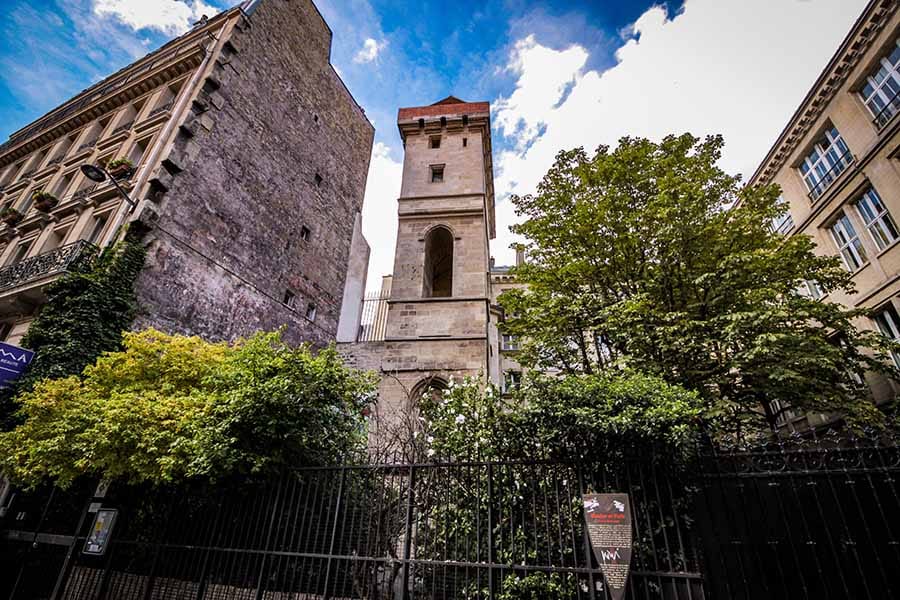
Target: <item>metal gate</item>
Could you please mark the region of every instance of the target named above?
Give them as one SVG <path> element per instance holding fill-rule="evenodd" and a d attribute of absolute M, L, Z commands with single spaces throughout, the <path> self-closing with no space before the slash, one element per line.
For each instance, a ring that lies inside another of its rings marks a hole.
<path fill-rule="evenodd" d="M 900 472 L 900 453 L 896 445 L 812 439 L 778 443 L 761 450 L 712 454 L 704 458 L 697 507 L 705 556 L 705 572 L 711 597 L 739 600 L 755 598 L 790 599 L 873 599 L 900 598 L 900 502 L 896 478 Z"/>
<path fill-rule="evenodd" d="M 585 492 L 626 491 L 632 496 L 634 549 L 628 599 L 900 598 L 900 506 L 895 479 L 900 469 L 900 455 L 895 445 L 810 442 L 783 444 L 751 452 L 709 453 L 681 470 L 661 457 L 611 457 L 602 464 L 531 461 L 367 465 L 298 469 L 270 481 L 161 490 L 116 486 L 97 503 L 120 510 L 108 552 L 100 558 L 81 553 L 90 524 L 89 499 L 83 490 L 17 496 L 3 522 L 3 597 L 82 600 L 219 599 L 466 599 L 563 598 L 604 600 L 607 596 L 584 530 L 580 495 Z M 4 574 L 17 573 L 15 587 Z"/>
<path fill-rule="evenodd" d="M 126 487 L 114 488 L 101 504 L 121 511 L 108 553 L 98 558 L 80 553 L 91 519 L 85 519 L 77 536 L 70 538 L 71 558 L 60 571 L 57 598 L 72 600 L 114 599 L 337 598 L 507 598 L 523 585 L 532 590 L 552 589 L 565 598 L 605 598 L 601 575 L 593 561 L 583 526 L 581 495 L 584 491 L 628 490 L 634 504 L 635 548 L 630 591 L 631 598 L 704 599 L 686 492 L 648 461 L 629 461 L 620 468 L 606 469 L 537 461 L 514 462 L 357 466 L 297 470 L 258 485 L 222 486 L 164 493 Z"/>

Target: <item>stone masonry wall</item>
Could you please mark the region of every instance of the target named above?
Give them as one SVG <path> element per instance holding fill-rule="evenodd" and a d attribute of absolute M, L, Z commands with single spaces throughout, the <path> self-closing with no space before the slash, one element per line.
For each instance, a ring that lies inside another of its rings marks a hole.
<path fill-rule="evenodd" d="M 263 0 L 248 20 L 239 21 L 197 96 L 157 182 L 155 227 L 149 235 L 147 265 L 136 286 L 142 311 L 134 327 L 154 326 L 168 331 L 197 334 L 209 339 L 229 339 L 284 326 L 287 341 L 323 343 L 335 339 L 355 217 L 361 209 L 374 130 L 329 64 L 331 32 L 310 0 Z M 309 303 L 317 306 L 314 322 L 303 316 Z M 287 291 L 294 295 L 293 309 L 282 303 Z M 310 229 L 309 240 L 300 239 L 303 227 Z"/>

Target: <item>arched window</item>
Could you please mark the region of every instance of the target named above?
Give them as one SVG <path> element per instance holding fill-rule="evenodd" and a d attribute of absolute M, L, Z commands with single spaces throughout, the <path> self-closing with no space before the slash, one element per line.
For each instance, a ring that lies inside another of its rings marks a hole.
<path fill-rule="evenodd" d="M 424 276 L 423 297 L 448 297 L 452 295 L 453 258 L 453 238 L 451 232 L 446 227 L 436 227 L 427 234 L 425 242 L 425 257 Z"/>

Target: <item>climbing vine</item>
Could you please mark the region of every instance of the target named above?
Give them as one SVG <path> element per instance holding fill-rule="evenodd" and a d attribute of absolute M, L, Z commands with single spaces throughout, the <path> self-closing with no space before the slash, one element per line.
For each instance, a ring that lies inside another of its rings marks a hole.
<path fill-rule="evenodd" d="M 31 390 L 38 381 L 48 378 L 58 378 L 79 374 L 105 352 L 120 350 L 122 346 L 122 332 L 131 326 L 136 310 L 134 283 L 144 263 L 146 253 L 137 231 L 133 229 L 127 232 L 125 239 L 97 254 L 86 254 L 82 260 L 47 288 L 48 301 L 29 328 L 21 343 L 23 347 L 35 350 L 36 355 L 28 371 L 17 382 L 14 390 L 3 399 L 0 408 L 0 429 L 8 429 L 14 425 L 12 413 L 15 409 L 14 395 Z"/>

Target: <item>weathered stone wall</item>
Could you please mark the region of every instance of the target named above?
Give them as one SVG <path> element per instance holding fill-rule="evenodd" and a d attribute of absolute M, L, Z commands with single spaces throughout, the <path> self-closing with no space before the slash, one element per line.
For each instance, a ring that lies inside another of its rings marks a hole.
<path fill-rule="evenodd" d="M 401 198 L 443 196 L 451 194 L 485 194 L 483 143 L 481 131 L 474 128 L 441 129 L 436 123 L 417 135 L 406 135 Z M 431 165 L 444 165 L 443 182 L 431 182 Z M 433 137 L 440 137 L 440 148 L 431 148 L 429 140 Z"/>
<path fill-rule="evenodd" d="M 348 365 L 358 369 L 372 371 L 381 374 L 373 422 L 382 426 L 402 423 L 415 407 L 415 392 L 433 378 L 445 380 L 486 376 L 487 339 L 453 340 L 420 340 L 339 344 L 338 348 Z M 377 436 L 377 430 L 373 429 L 371 433 Z"/>
<path fill-rule="evenodd" d="M 387 339 L 406 338 L 416 339 L 438 336 L 470 337 L 475 336 L 485 337 L 487 333 L 487 304 L 485 299 L 463 299 L 453 297 L 447 298 L 412 301 L 389 302 L 386 333 Z"/>
<path fill-rule="evenodd" d="M 283 327 L 289 342 L 311 341 L 322 343 L 335 339 L 356 214 L 361 210 L 374 130 L 329 64 L 331 32 L 310 0 L 263 0 L 248 21 L 240 21 L 204 83 L 163 167 L 156 196 L 156 227 L 150 235 L 147 265 L 136 286 L 142 310 L 135 327 L 153 326 L 170 331 L 197 334 L 209 339 L 230 339 L 264 329 Z M 317 307 L 314 322 L 303 316 L 310 302 Z M 282 303 L 288 291 L 294 295 L 293 309 Z M 310 231 L 309 240 L 300 239 L 303 227 Z"/>
<path fill-rule="evenodd" d="M 400 201 L 400 216 L 393 274 L 392 299 L 422 298 L 423 294 L 425 267 L 425 239 L 428 231 L 437 226 L 446 226 L 454 237 L 452 296 L 487 297 L 488 293 L 487 267 L 488 263 L 487 235 L 482 198 L 480 206 L 469 214 L 457 215 L 439 212 L 420 216 L 410 216 L 405 210 L 405 200 Z M 455 198 L 445 198 L 434 201 L 449 205 Z"/>

